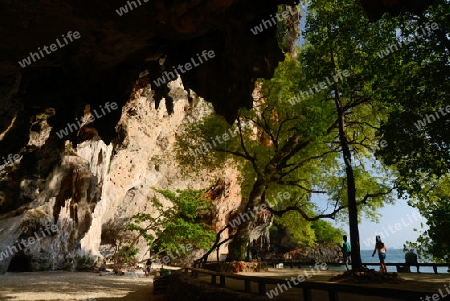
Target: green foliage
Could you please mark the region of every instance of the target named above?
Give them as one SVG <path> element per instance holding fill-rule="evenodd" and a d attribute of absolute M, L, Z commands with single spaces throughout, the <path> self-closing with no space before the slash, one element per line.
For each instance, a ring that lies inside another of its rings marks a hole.
<path fill-rule="evenodd" d="M 292 108 L 296 112 L 305 114 L 301 123 L 297 123 L 297 129 L 302 130 L 302 134 L 315 140 L 311 145 L 314 151 L 330 152 L 323 156 L 317 156 L 319 152 L 306 153 L 306 149 L 295 158 L 301 160 L 309 157 L 314 159 L 307 163 L 295 176 L 301 175 L 308 188 L 325 191 L 330 204 L 347 205 L 347 189 L 345 179 L 344 164 L 340 158 L 340 147 L 335 147 L 337 134 L 334 125 L 336 114 L 334 104 L 329 99 L 332 90 L 331 86 L 329 90 L 321 91 L 298 102 Z M 368 218 L 377 219 L 376 209 L 386 204 L 394 201 L 392 193 L 383 194 L 379 192 L 388 192 L 392 186 L 390 173 L 376 162 L 374 155 L 378 147 L 379 140 L 374 129 L 386 115 L 378 102 L 370 101 L 364 102 L 355 93 L 355 88 L 348 85 L 348 88 L 342 90 L 344 105 L 348 106 L 348 123 L 347 130 L 349 136 L 353 138 L 350 142 L 354 156 L 354 171 L 357 188 L 357 199 L 362 201 L 367 194 L 371 194 L 370 200 L 365 206 L 361 206 L 362 211 Z M 307 46 L 299 51 L 299 62 L 287 60 L 279 65 L 273 79 L 264 82 L 263 93 L 269 99 L 273 98 L 275 102 L 290 105 L 288 101 L 301 91 L 308 91 L 312 86 L 331 74 L 322 73 L 309 69 L 312 63 L 303 59 L 312 56 L 309 52 L 315 49 Z M 303 192 L 303 198 L 308 197 L 308 193 Z M 306 67 L 308 72 L 301 70 Z M 344 215 L 340 214 L 342 221 Z M 373 176 L 375 172 L 379 176 Z"/>
<path fill-rule="evenodd" d="M 322 220 L 318 220 L 314 222 L 313 221 L 311 227 L 313 231 L 314 229 L 315 239 L 316 243 L 323 244 L 336 243 L 340 243 L 342 240 L 342 236 L 345 235 L 345 231 L 341 229 L 334 227 L 330 222 Z"/>
<path fill-rule="evenodd" d="M 139 251 L 139 249 L 135 247 L 133 247 L 129 245 L 125 245 L 120 252 L 119 255 L 123 257 L 126 263 L 134 262 L 135 258 L 135 257 Z"/>
<path fill-rule="evenodd" d="M 389 57 L 390 62 L 383 62 L 382 66 L 389 71 L 379 75 L 379 81 L 383 89 L 384 101 L 394 104 L 394 109 L 380 129 L 392 143 L 380 153 L 385 163 L 396 167 L 401 177 L 399 177 L 400 194 L 406 196 L 422 189 L 422 183 L 431 181 L 436 177 L 443 177 L 449 172 L 450 164 L 450 135 L 448 129 L 448 117 L 443 115 L 440 110 L 447 105 L 450 94 L 450 83 L 447 78 L 450 71 L 449 57 L 450 49 L 450 40 L 441 32 L 447 32 L 450 28 L 448 1 L 437 1 L 436 5 L 430 8 L 425 16 L 419 17 L 408 16 L 396 19 L 398 26 L 401 30 L 401 37 L 411 37 L 415 30 L 426 26 L 427 22 L 438 24 L 439 29 L 417 39 L 408 47 L 404 46 Z"/>
<path fill-rule="evenodd" d="M 132 217 L 125 229 L 138 232 L 138 237 L 143 237 L 146 241 L 153 251 L 176 251 L 180 249 L 180 246 L 190 244 L 199 248 L 209 248 L 215 237 L 215 233 L 208 224 L 205 223 L 210 215 L 211 205 L 211 201 L 203 198 L 204 190 L 178 190 L 174 193 L 170 191 L 154 189 L 155 191 L 171 201 L 172 205 L 165 205 L 155 196 L 149 199 L 152 205 L 156 210 L 156 216 L 144 213 L 138 213 Z"/>
<path fill-rule="evenodd" d="M 319 245 L 333 245 L 342 241 L 342 237 L 345 233 L 344 231 L 333 226 L 332 223 L 324 220 L 319 220 L 311 222 L 305 220 L 294 211 L 283 214 L 282 218 L 275 218 L 271 228 L 270 229 L 270 235 L 272 243 L 282 245 L 284 250 L 291 250 L 300 247 L 313 247 Z"/>
<path fill-rule="evenodd" d="M 253 191 L 259 191 L 258 185 L 264 184 L 265 197 L 268 198 L 280 192 L 289 192 L 292 197 L 278 202 L 276 211 L 295 206 L 310 218 L 325 213 L 311 202 L 311 194 L 326 195 L 329 208 L 342 208 L 338 212 L 326 216 L 332 218 L 345 216 L 347 203 L 347 188 L 345 183 L 344 164 L 341 158 L 341 149 L 337 141 L 336 108 L 330 98 L 333 94 L 333 86 L 298 100 L 294 99 L 302 91 L 310 91 L 314 85 L 332 75 L 327 53 L 341 36 L 333 36 L 332 40 L 309 35 L 315 46 L 307 45 L 299 51 L 298 59 L 286 58 L 284 62 L 280 63 L 272 79 L 263 81 L 261 92 L 263 98 L 255 102 L 252 110 L 240 110 L 238 120 L 230 129 L 234 130 L 238 129 L 239 134 L 222 143 L 212 144 L 212 139 L 227 132 L 230 127 L 218 116 L 212 115 L 187 128 L 178 138 L 176 149 L 178 161 L 189 170 L 199 170 L 220 168 L 227 163 L 238 167 L 242 177 L 241 182 L 242 195 L 246 197 L 251 196 Z M 361 204 L 361 210 L 369 217 L 376 219 L 376 209 L 387 203 L 393 203 L 393 198 L 389 193 L 391 175 L 376 164 L 374 144 L 378 143 L 380 138 L 376 136 L 376 130 L 380 123 L 387 115 L 386 109 L 378 102 L 370 97 L 372 93 L 371 82 L 365 71 L 367 54 L 361 51 L 346 61 L 345 57 L 355 45 L 351 42 L 336 53 L 342 69 L 350 69 L 351 77 L 340 82 L 348 122 L 347 130 L 355 160 L 355 179 L 358 185 L 357 197 Z M 307 218 L 298 212 L 292 212 L 281 218 L 280 223 L 287 225 L 297 239 L 309 243 L 314 240 L 313 231 L 302 233 Z M 195 150 L 209 142 L 213 146 L 206 152 L 195 154 Z M 355 18 L 355 27 L 363 26 L 357 30 L 361 35 L 368 25 Z M 375 171 L 381 176 L 372 176 Z M 250 204 L 256 200 L 248 198 Z M 341 38 L 352 39 L 347 35 Z M 324 30 L 316 28 L 319 33 Z"/>
<path fill-rule="evenodd" d="M 450 189 L 450 177 L 447 176 L 440 179 L 435 179 L 428 183 L 424 183 L 420 191 L 414 194 L 414 197 L 408 202 L 413 206 L 417 208 L 426 220 L 425 224 L 421 223 L 421 229 L 414 229 L 421 234 L 415 242 L 407 242 L 404 247 L 404 250 L 415 249 L 420 258 L 427 261 L 442 262 L 450 262 L 450 239 L 447 231 L 450 226 L 450 205 L 449 201 Z"/>
<path fill-rule="evenodd" d="M 377 24 L 370 24 L 364 16 L 361 6 L 358 2 L 347 0 L 341 1 L 315 0 L 310 3 L 305 36 L 308 45 L 301 57 L 304 70 L 315 82 L 314 87 L 318 84 L 323 88 L 316 92 L 322 96 L 323 101 L 331 101 L 335 103 L 336 111 L 335 143 L 339 145 L 343 155 L 352 161 L 346 161 L 345 176 L 341 181 L 334 179 L 330 182 L 334 187 L 330 196 L 336 206 L 349 206 L 349 220 L 351 242 L 355 248 L 352 254 L 353 268 L 359 270 L 361 266 L 359 246 L 358 220 L 361 212 L 376 219 L 375 209 L 393 201 L 392 194 L 393 188 L 392 177 L 388 170 L 381 168 L 376 159 L 373 145 L 384 137 L 377 136 L 377 130 L 392 109 L 375 96 L 378 86 L 374 85 L 373 71 L 378 68 L 376 60 L 371 57 L 388 37 L 380 34 L 388 32 Z M 339 73 L 345 74 L 346 69 L 350 75 L 345 78 L 339 78 Z M 334 83 L 326 84 L 324 79 L 334 78 Z"/>
<path fill-rule="evenodd" d="M 441 207 L 435 208 L 425 213 L 425 216 L 428 220 L 426 224 L 431 227 L 419 236 L 415 242 L 407 241 L 403 248 L 404 252 L 411 250 L 416 250 L 419 258 L 426 262 L 441 262 L 445 263 L 449 261 L 450 242 L 448 236 L 447 230 L 450 225 L 447 218 L 450 218 L 450 213 L 449 208 Z"/>
<path fill-rule="evenodd" d="M 415 41 L 401 47 L 382 59 L 371 59 L 378 64 L 369 69 L 374 96 L 384 105 L 390 108 L 387 117 L 383 119 L 377 133 L 388 141 L 388 146 L 376 153 L 384 165 L 396 168 L 395 181 L 400 196 L 409 200 L 409 204 L 417 208 L 428 221 L 424 231 L 416 242 L 408 242 L 404 249 L 415 248 L 422 259 L 448 260 L 448 240 L 442 231 L 448 227 L 447 203 L 450 196 L 448 182 L 450 167 L 450 133 L 448 129 L 448 116 L 444 116 L 450 93 L 450 83 L 448 79 L 450 72 L 449 56 L 450 52 L 450 40 L 444 33 L 450 31 L 449 1 L 439 0 L 420 16 L 405 14 L 395 18 L 383 19 L 376 25 L 382 30 L 370 32 L 366 44 L 373 49 L 375 54 L 382 49 L 399 42 L 403 39 Z M 428 27 L 435 21 L 439 28 L 424 35 L 420 28 L 426 29 L 428 21 Z M 419 30 L 420 38 L 414 38 L 415 31 Z"/>
<path fill-rule="evenodd" d="M 283 235 L 290 234 L 291 240 L 299 246 L 313 246 L 317 244 L 325 245 L 328 244 L 341 242 L 342 236 L 346 233 L 341 229 L 334 227 L 331 222 L 323 220 L 317 220 L 312 222 L 304 220 L 297 212 L 291 211 L 279 218 L 275 218 L 271 231 L 276 231 L 281 229 L 287 229 L 289 232 Z"/>
<path fill-rule="evenodd" d="M 445 262 L 450 262 L 450 238 L 447 232 L 450 226 L 450 204 L 447 199 L 435 206 L 431 206 L 429 210 L 424 212 L 425 216 L 427 220 L 427 224 L 429 228 L 426 232 L 426 234 L 431 240 L 428 241 L 426 250 L 436 259 L 440 259 Z"/>
<path fill-rule="evenodd" d="M 378 23 L 369 23 L 359 3 L 354 1 L 313 0 L 309 2 L 305 39 L 306 43 L 299 50 L 297 59 L 286 58 L 278 67 L 272 79 L 261 81 L 261 98 L 255 101 L 253 110 L 240 110 L 238 125 L 251 124 L 252 128 L 242 129 L 242 134 L 214 147 L 208 152 L 186 159 L 186 152 L 210 140 L 213 135 L 225 132 L 228 128 L 224 121 L 217 116 L 211 116 L 189 129 L 181 138 L 177 153 L 188 167 L 193 161 L 196 168 L 216 169 L 231 162 L 240 168 L 242 193 L 246 197 L 251 196 L 257 184 L 263 183 L 266 198 L 288 190 L 292 197 L 278 202 L 277 209 L 281 210 L 295 205 L 303 214 L 294 211 L 280 218 L 279 223 L 293 229 L 298 240 L 311 241 L 313 236 L 308 229 L 305 216 L 312 216 L 323 213 L 312 201 L 316 193 L 327 199 L 328 208 L 346 208 L 348 195 L 345 170 L 338 138 L 336 106 L 333 102 L 338 89 L 345 116 L 345 133 L 349 141 L 356 187 L 356 198 L 360 213 L 373 220 L 378 220 L 377 209 L 385 205 L 394 203 L 393 187 L 425 216 L 430 216 L 432 211 L 443 215 L 436 207 L 450 197 L 440 179 L 448 177 L 450 162 L 450 135 L 448 130 L 448 117 L 440 113 L 441 117 L 419 129 L 414 124 L 431 114 L 434 114 L 447 105 L 450 91 L 449 68 L 450 39 L 444 33 L 450 31 L 449 1 L 440 0 L 421 16 L 404 14 L 399 17 L 382 18 Z M 426 26 L 427 22 L 438 22 L 439 29 L 393 51 L 388 55 L 380 55 L 382 51 L 404 39 L 410 39 L 416 30 Z M 426 245 L 425 240 L 431 239 L 440 246 L 438 226 L 421 238 L 420 245 Z M 351 74 L 330 84 L 325 79 L 344 69 Z M 294 100 L 300 91 L 309 92 L 315 90 L 311 95 Z M 346 213 L 345 209 L 330 217 L 343 220 Z M 292 153 L 289 147 L 292 141 L 301 146 Z M 430 245 L 423 249 L 442 257 Z M 384 148 L 379 146 L 381 141 L 386 141 Z"/>
<path fill-rule="evenodd" d="M 74 258 L 76 262 L 76 270 L 81 270 L 85 268 L 86 268 L 87 265 L 91 265 L 92 263 L 90 258 L 84 255 L 80 257 L 78 255 L 74 257 Z"/>
<path fill-rule="evenodd" d="M 40 270 L 43 271 L 49 271 L 53 269 L 53 265 L 50 259 L 40 259 L 39 262 L 41 267 Z"/>
<path fill-rule="evenodd" d="M 274 224 L 277 224 L 283 228 L 286 228 L 291 236 L 292 241 L 299 245 L 306 246 L 310 246 L 314 245 L 315 239 L 315 233 L 311 226 L 311 222 L 306 221 L 298 215 L 298 213 L 292 211 L 285 214 L 280 218 L 275 220 Z"/>
<path fill-rule="evenodd" d="M 450 39 L 444 33 L 450 31 L 449 1 L 439 0 L 422 15 L 403 14 L 398 17 L 384 18 L 375 23 L 367 22 L 359 4 L 354 1 L 340 1 L 318 0 L 310 2 L 307 23 L 306 38 L 308 45 L 302 55 L 305 74 L 317 81 L 331 73 L 330 59 L 333 52 L 339 69 L 350 69 L 352 75 L 341 83 L 339 87 L 346 105 L 366 99 L 371 100 L 346 114 L 348 136 L 356 138 L 352 144 L 354 155 L 362 165 L 355 169 L 359 200 L 364 194 L 358 187 L 374 187 L 374 182 L 360 179 L 369 179 L 361 167 L 368 164 L 367 160 L 361 160 L 360 154 L 366 155 L 361 142 L 368 141 L 369 145 L 378 140 L 387 140 L 387 147 L 375 151 L 376 158 L 383 161 L 374 164 L 376 172 L 389 168 L 383 172 L 389 176 L 390 181 L 378 181 L 379 188 L 386 189 L 394 183 L 400 195 L 409 200 L 409 204 L 419 209 L 422 215 L 430 219 L 427 230 L 421 235 L 416 243 L 409 243 L 408 247 L 413 247 L 425 258 L 443 259 L 448 252 L 447 243 L 441 230 L 447 228 L 446 209 L 443 205 L 450 197 L 444 178 L 448 178 L 450 163 L 450 137 L 448 129 L 448 118 L 443 116 L 441 109 L 448 104 L 450 85 L 448 80 L 449 68 Z M 336 178 L 328 180 L 326 184 L 334 186 L 332 198 L 342 198 L 345 193 L 345 185 Z M 422 33 L 420 27 L 426 28 L 428 22 L 437 22 L 439 29 L 426 34 Z M 441 117 L 436 119 L 431 116 L 424 127 L 417 126 L 419 120 L 424 121 L 427 115 L 435 115 L 437 111 Z M 371 204 L 379 205 L 393 200 L 380 196 Z M 365 205 L 366 213 L 375 212 L 376 207 Z M 379 56 L 380 52 L 392 46 L 389 55 Z M 402 39 L 415 40 L 407 45 L 401 43 Z M 420 30 L 421 38 L 414 38 L 415 30 Z M 325 100 L 330 91 L 322 91 Z M 363 123 L 370 126 L 356 126 Z M 403 46 L 397 48 L 398 42 Z"/>

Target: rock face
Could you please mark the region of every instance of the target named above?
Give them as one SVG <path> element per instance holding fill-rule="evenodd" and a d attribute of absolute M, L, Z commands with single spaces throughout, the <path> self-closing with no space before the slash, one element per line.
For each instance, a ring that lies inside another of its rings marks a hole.
<path fill-rule="evenodd" d="M 151 188 L 175 190 L 191 188 L 196 189 L 205 188 L 214 184 L 209 197 L 214 200 L 213 228 L 219 230 L 225 226 L 229 212 L 236 209 L 240 203 L 240 191 L 237 183 L 238 173 L 234 169 L 226 168 L 218 174 L 206 174 L 201 178 L 188 179 L 181 176 L 172 152 L 175 135 L 181 131 L 184 122 L 191 122 L 212 110 L 201 100 L 196 107 L 192 107 L 180 82 L 174 83 L 170 94 L 174 100 L 173 113 L 169 115 L 163 101 L 157 110 L 150 94 L 142 95 L 148 89 L 138 89 L 122 110 L 122 116 L 117 126 L 121 138 L 119 143 L 107 144 L 97 136 L 93 139 L 80 143 L 73 149 L 66 143 L 66 149 L 59 153 L 55 152 L 45 162 L 55 162 L 46 178 L 17 176 L 23 168 L 23 158 L 7 169 L 1 182 L 3 196 L 13 192 L 14 186 L 9 191 L 7 185 L 11 178 L 21 178 L 19 195 L 26 196 L 29 201 L 21 206 L 0 216 L 0 239 L 4 256 L 0 260 L 0 272 L 14 271 L 73 268 L 83 256 L 96 260 L 112 254 L 114 235 L 125 219 L 138 212 L 153 213 L 154 209 L 149 204 L 148 200 L 157 193 Z M 37 232 L 39 240 L 27 246 L 14 243 L 34 236 Z M 29 147 L 48 137 L 49 130 L 45 126 L 45 132 L 35 135 L 37 141 L 30 141 Z M 56 225 L 57 231 L 45 236 L 41 234 L 48 225 Z M 136 258 L 141 259 L 148 254 L 144 243 L 137 244 L 141 251 Z M 226 245 L 220 249 L 219 253 L 226 253 Z M 41 142 L 43 151 L 50 138 L 45 142 Z M 4 204 L 12 206 L 5 197 Z"/>
<path fill-rule="evenodd" d="M 299 248 L 289 252 L 283 255 L 284 259 L 288 259 L 297 260 L 301 262 L 318 262 L 337 263 L 343 260 L 342 253 L 339 246 L 335 245 L 324 245 L 326 246 L 307 247 Z"/>
<path fill-rule="evenodd" d="M 240 199 L 235 170 L 226 169 L 219 175 L 209 175 L 191 182 L 181 179 L 170 154 L 174 136 L 195 101 L 195 96 L 188 98 L 183 91 L 191 89 L 212 103 L 217 113 L 225 115 L 228 121 L 233 121 L 239 107 L 251 107 L 253 100 L 251 96 L 256 78 L 270 78 L 278 63 L 284 57 L 278 45 L 276 27 L 272 26 L 255 35 L 249 30 L 277 12 L 277 4 L 295 4 L 295 0 L 262 1 L 224 0 L 120 0 L 102 1 L 68 0 L 63 3 L 39 0 L 33 2 L 0 0 L 0 158 L 0 241 L 8 250 L 0 255 L 0 272 L 10 269 L 22 270 L 63 268 L 74 264 L 75 256 L 100 256 L 100 251 L 109 252 L 110 235 L 123 219 L 137 212 L 149 210 L 146 200 L 154 194 L 150 187 L 173 189 L 190 187 L 197 188 L 204 187 L 213 180 L 221 186 L 216 203 L 217 217 L 213 222 L 217 230 L 225 225 L 228 218 L 226 214 L 239 206 Z M 173 68 L 188 63 L 195 59 L 198 66 L 180 73 L 185 89 L 173 89 L 171 93 L 165 84 L 157 83 L 163 76 L 168 77 Z M 377 1 L 375 6 L 364 6 L 376 16 L 392 7 L 402 10 L 410 7 L 402 1 Z M 30 237 L 44 233 L 47 225 L 57 225 L 58 231 L 33 242 Z M 199 63 L 199 55 L 212 50 L 215 56 Z M 422 8 L 431 1 L 413 1 L 415 8 Z M 31 240 L 27 247 L 21 244 L 22 239 Z M 150 97 L 150 84 L 155 96 Z"/>

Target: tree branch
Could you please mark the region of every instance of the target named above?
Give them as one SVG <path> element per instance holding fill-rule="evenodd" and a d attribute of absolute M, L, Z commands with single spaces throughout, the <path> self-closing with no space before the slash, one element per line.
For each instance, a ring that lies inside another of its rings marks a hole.
<path fill-rule="evenodd" d="M 203 256 L 196 260 L 194 261 L 197 262 L 195 263 L 204 261 L 206 262 L 208 256 L 217 248 L 218 248 L 224 243 L 234 238 L 235 235 L 232 235 L 223 241 L 219 243 L 221 235 L 226 229 L 230 228 L 230 225 L 228 224 L 216 234 L 216 238 L 215 242 L 208 252 L 206 252 Z"/>
<path fill-rule="evenodd" d="M 286 181 L 279 180 L 281 181 L 277 181 L 276 184 L 280 185 L 295 186 L 300 188 L 310 193 L 327 193 L 327 191 L 325 191 L 309 189 L 305 187 L 298 183 L 298 181 L 290 181 L 284 180 Z"/>
<path fill-rule="evenodd" d="M 237 117 L 238 125 L 240 140 L 240 144 L 242 149 L 247 157 L 251 163 L 254 170 L 258 175 L 262 175 L 258 168 L 257 164 L 256 163 L 256 159 L 255 157 L 250 155 L 245 146 L 242 131 L 241 123 L 241 119 L 239 116 Z"/>
<path fill-rule="evenodd" d="M 335 209 L 330 213 L 324 214 L 326 213 L 319 214 L 312 217 L 308 216 L 306 212 L 300 208 L 296 206 L 289 206 L 284 209 L 280 210 L 275 210 L 267 205 L 267 210 L 273 214 L 279 217 L 283 216 L 286 212 L 294 211 L 298 212 L 305 220 L 310 221 L 315 221 L 320 219 L 325 218 L 335 219 L 336 214 L 342 210 L 348 207 L 348 205 L 342 205 L 340 206 L 335 206 Z M 397 186 L 394 186 L 385 192 L 371 193 L 373 194 L 367 193 L 361 201 L 357 202 L 357 206 L 363 205 L 367 203 L 370 198 L 386 195 L 392 192 Z"/>
<path fill-rule="evenodd" d="M 310 157 L 304 160 L 303 160 L 297 164 L 289 170 L 285 172 L 280 173 L 280 177 L 279 178 L 281 179 L 288 175 L 305 164 L 306 163 L 312 160 L 318 159 L 321 158 L 326 155 L 334 152 L 338 152 L 339 151 L 335 149 L 323 153 L 319 155 Z M 287 165 L 286 167 L 288 167 Z"/>
<path fill-rule="evenodd" d="M 241 157 L 251 162 L 254 158 L 250 156 L 249 158 L 246 154 L 244 154 L 237 152 L 229 150 L 223 149 L 214 149 L 218 152 L 228 153 L 236 156 Z"/>

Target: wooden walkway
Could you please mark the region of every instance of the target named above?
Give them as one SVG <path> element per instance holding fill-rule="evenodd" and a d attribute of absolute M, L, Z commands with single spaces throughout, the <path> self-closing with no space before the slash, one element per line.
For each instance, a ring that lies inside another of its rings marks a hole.
<path fill-rule="evenodd" d="M 313 281 L 306 281 L 295 284 L 291 282 L 289 286 L 291 286 L 286 294 L 283 291 L 283 297 L 288 297 L 293 300 L 301 300 L 308 301 L 323 300 L 336 301 L 340 299 L 345 300 L 419 300 L 437 293 L 439 288 L 444 289 L 444 284 L 448 284 L 450 278 L 444 275 L 434 276 L 431 274 L 403 274 L 418 277 L 424 276 L 422 280 L 428 279 L 423 283 L 419 279 L 403 284 L 372 284 L 368 285 L 358 284 L 345 284 L 329 282 L 327 281 L 336 271 L 325 271 L 320 273 L 321 277 Z M 287 272 L 291 272 L 292 276 L 298 276 L 294 272 L 295 270 L 285 269 L 281 275 L 277 277 L 270 277 L 254 276 L 260 273 L 242 273 L 247 275 L 217 272 L 195 268 L 184 268 L 184 272 L 187 277 L 207 282 L 218 287 L 226 288 L 262 296 L 267 295 L 279 288 L 286 286 Z M 435 277 L 439 277 L 438 281 L 430 277 Z M 301 272 L 310 270 L 306 269 L 297 271 Z M 278 270 L 273 270 L 272 273 L 276 274 Z"/>

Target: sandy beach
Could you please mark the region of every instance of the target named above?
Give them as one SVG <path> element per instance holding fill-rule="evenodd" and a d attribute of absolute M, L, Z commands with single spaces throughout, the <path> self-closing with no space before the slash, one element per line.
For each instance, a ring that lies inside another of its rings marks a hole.
<path fill-rule="evenodd" d="M 51 271 L 49 272 L 9 273 L 0 276 L 0 300 L 32 300 L 36 301 L 59 300 L 94 300 L 98 301 L 115 300 L 128 300 L 132 301 L 141 300 L 149 300 L 151 295 L 153 300 L 159 300 L 153 296 L 153 276 L 145 277 L 144 272 L 137 272 L 134 278 L 128 271 L 124 276 L 110 275 L 102 276 L 98 273 L 84 272 L 75 272 Z"/>

